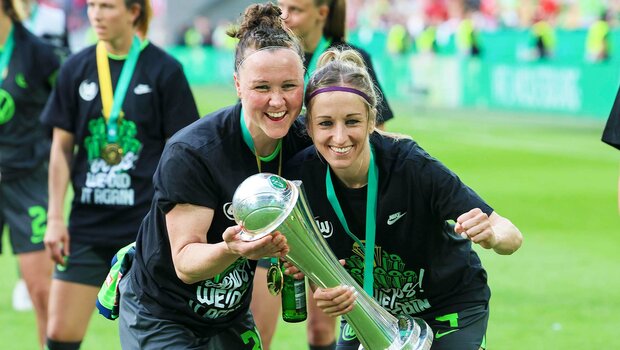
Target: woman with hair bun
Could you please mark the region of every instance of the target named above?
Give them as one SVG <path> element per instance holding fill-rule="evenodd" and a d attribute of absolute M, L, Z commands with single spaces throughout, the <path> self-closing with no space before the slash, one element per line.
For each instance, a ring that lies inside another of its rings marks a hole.
<path fill-rule="evenodd" d="M 365 291 L 394 316 L 402 314 L 421 318 L 429 324 L 434 334 L 433 350 L 473 350 L 484 349 L 489 310 L 490 291 L 486 272 L 471 245 L 475 244 L 503 255 L 511 254 L 521 247 L 522 234 L 508 219 L 501 216 L 452 172 L 422 149 L 416 142 L 405 136 L 376 131 L 377 94 L 361 57 L 352 50 L 331 50 L 323 54 L 305 92 L 306 117 L 307 128 L 314 145 L 296 155 L 287 165 L 285 175 L 288 179 L 301 179 L 316 221 L 334 229 L 325 239 L 337 257 L 345 261 L 345 268 Z M 355 295 L 347 285 L 328 289 L 317 288 L 313 295 L 319 308 L 332 317 L 342 316 L 354 307 Z M 360 343 L 343 318 L 337 350 L 357 350 Z M 297 270 L 289 268 L 287 272 L 293 273 Z"/>
<path fill-rule="evenodd" d="M 249 176 L 261 172 L 280 174 L 283 163 L 309 144 L 309 139 L 297 135 L 304 125 L 296 121 L 302 107 L 304 83 L 303 74 L 303 53 L 295 37 L 282 23 L 280 10 L 272 4 L 254 4 L 245 10 L 239 27 L 228 34 L 239 39 L 235 54 L 234 86 L 241 103 L 213 112 L 175 135 L 167 144 L 154 177 L 156 191 L 150 210 L 139 231 L 132 266 L 119 282 L 120 295 L 119 330 L 123 349 L 261 349 L 261 343 L 249 308 L 256 260 L 263 257 L 282 257 L 289 251 L 285 237 L 277 231 L 251 243 L 239 239 L 240 228 L 235 222 L 230 210 L 233 195 L 238 186 Z"/>
<path fill-rule="evenodd" d="M 150 0 L 88 0 L 87 16 L 99 40 L 97 44 L 86 48 L 68 58 L 61 68 L 56 86 L 41 117 L 43 122 L 54 129 L 49 170 L 49 200 L 47 228 L 44 241 L 49 255 L 56 264 L 49 300 L 49 319 L 47 329 L 47 349 L 52 350 L 79 349 L 93 311 L 100 286 L 106 278 L 112 258 L 120 248 L 135 240 L 140 223 L 147 212 L 154 192 L 152 178 L 167 139 L 199 117 L 192 93 L 180 63 L 145 39 L 151 15 Z M 74 193 L 68 225 L 65 221 L 65 197 L 70 182 Z"/>

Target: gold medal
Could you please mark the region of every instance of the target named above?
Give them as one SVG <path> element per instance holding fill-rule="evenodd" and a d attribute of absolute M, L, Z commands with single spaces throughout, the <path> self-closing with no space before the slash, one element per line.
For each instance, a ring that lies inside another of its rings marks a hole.
<path fill-rule="evenodd" d="M 118 144 L 114 143 L 109 143 L 103 148 L 102 153 L 102 157 L 107 164 L 112 165 L 116 165 L 120 163 L 123 156 L 123 150 Z"/>
<path fill-rule="evenodd" d="M 276 264 L 272 263 L 267 272 L 267 286 L 269 293 L 275 296 L 279 294 L 283 287 L 283 274 L 280 268 L 279 262 Z"/>

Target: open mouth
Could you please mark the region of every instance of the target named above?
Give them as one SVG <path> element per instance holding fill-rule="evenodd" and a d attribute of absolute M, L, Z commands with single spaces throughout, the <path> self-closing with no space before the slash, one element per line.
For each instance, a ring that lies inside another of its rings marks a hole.
<path fill-rule="evenodd" d="M 353 147 L 354 146 L 339 147 L 329 146 L 330 150 L 331 150 L 339 155 L 344 155 L 348 153 Z"/>
<path fill-rule="evenodd" d="M 286 111 L 282 111 L 280 112 L 267 112 L 266 114 L 269 119 L 273 121 L 278 121 L 283 119 L 286 114 Z"/>

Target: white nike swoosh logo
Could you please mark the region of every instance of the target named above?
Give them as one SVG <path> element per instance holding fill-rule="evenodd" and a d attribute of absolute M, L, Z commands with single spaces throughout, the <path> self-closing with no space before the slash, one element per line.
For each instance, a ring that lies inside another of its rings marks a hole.
<path fill-rule="evenodd" d="M 392 225 L 401 218 L 406 215 L 406 212 L 402 213 L 398 212 L 397 213 L 391 214 L 388 219 L 387 222 L 388 225 Z"/>
<path fill-rule="evenodd" d="M 138 84 L 134 89 L 134 93 L 137 95 L 141 95 L 146 94 L 152 92 L 152 90 L 149 85 L 143 84 Z"/>

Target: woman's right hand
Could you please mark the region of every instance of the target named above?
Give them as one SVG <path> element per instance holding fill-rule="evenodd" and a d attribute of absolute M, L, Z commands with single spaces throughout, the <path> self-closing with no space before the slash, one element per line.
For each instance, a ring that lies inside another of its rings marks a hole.
<path fill-rule="evenodd" d="M 239 233 L 242 231 L 239 225 L 227 228 L 222 235 L 223 239 L 231 252 L 235 254 L 249 259 L 256 260 L 266 257 L 283 257 L 288 253 L 289 249 L 287 243 L 286 237 L 278 231 L 276 231 L 257 240 L 253 241 L 245 241 L 240 238 Z"/>
<path fill-rule="evenodd" d="M 347 313 L 351 311 L 355 305 L 354 303 L 358 294 L 353 287 L 343 285 L 338 287 L 325 289 L 321 288 L 316 289 L 313 295 L 318 307 L 326 314 L 332 317 L 336 317 Z"/>
<path fill-rule="evenodd" d="M 48 218 L 47 226 L 44 239 L 44 244 L 50 258 L 56 263 L 64 266 L 65 262 L 64 257 L 69 255 L 69 247 L 70 239 L 67 227 L 63 219 L 52 219 Z"/>

